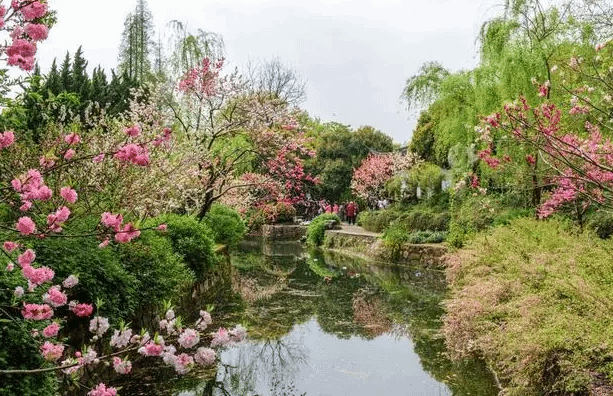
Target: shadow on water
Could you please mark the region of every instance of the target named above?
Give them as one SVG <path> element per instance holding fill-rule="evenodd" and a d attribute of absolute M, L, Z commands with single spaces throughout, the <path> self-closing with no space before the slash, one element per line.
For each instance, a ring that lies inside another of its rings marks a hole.
<path fill-rule="evenodd" d="M 402 266 L 375 264 L 319 251 L 306 251 L 297 243 L 261 244 L 250 242 L 243 245 L 243 251 L 233 256 L 232 301 L 243 301 L 224 313 L 223 320 L 229 323 L 243 323 L 249 329 L 249 340 L 223 352 L 216 372 L 200 373 L 172 382 L 174 390 L 167 393 L 180 396 L 203 395 L 243 396 L 356 395 L 419 395 L 492 396 L 498 393 L 494 380 L 488 370 L 478 361 L 451 362 L 445 355 L 444 342 L 438 334 L 443 313 L 441 303 L 446 291 L 444 274 L 440 271 Z"/>

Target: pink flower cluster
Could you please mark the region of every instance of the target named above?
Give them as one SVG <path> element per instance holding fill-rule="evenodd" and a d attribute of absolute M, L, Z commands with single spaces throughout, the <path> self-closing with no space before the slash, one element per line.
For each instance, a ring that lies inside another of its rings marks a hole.
<path fill-rule="evenodd" d="M 11 185 L 16 192 L 20 194 L 20 199 L 24 202 L 35 200 L 45 201 L 50 199 L 53 194 L 52 190 L 47 186 L 44 183 L 42 176 L 38 170 L 34 169 L 30 169 L 26 174 L 12 180 Z"/>
<path fill-rule="evenodd" d="M 131 342 L 132 336 L 132 330 L 129 328 L 120 330 L 115 330 L 113 335 L 110 341 L 110 345 L 116 348 L 122 348 L 126 346 Z"/>
<path fill-rule="evenodd" d="M 205 367 L 209 366 L 214 364 L 216 359 L 216 353 L 212 348 L 199 347 L 194 357 L 195 361 Z"/>
<path fill-rule="evenodd" d="M 199 334 L 196 330 L 189 328 L 185 328 L 178 338 L 178 343 L 184 348 L 188 349 L 193 347 L 199 343 L 200 339 Z"/>
<path fill-rule="evenodd" d="M 96 316 L 90 322 L 89 327 L 89 331 L 93 333 L 99 337 L 103 335 L 108 330 L 110 326 L 108 320 L 108 318 Z"/>
<path fill-rule="evenodd" d="M 149 166 L 149 154 L 147 148 L 144 146 L 132 143 L 126 145 L 118 150 L 113 157 L 121 161 L 130 163 L 141 166 Z"/>
<path fill-rule="evenodd" d="M 24 19 L 27 21 L 31 21 L 45 16 L 48 10 L 47 8 L 47 4 L 38 1 L 20 0 L 13 0 L 11 3 L 11 7 L 15 10 L 22 14 Z"/>
<path fill-rule="evenodd" d="M 42 333 L 44 337 L 45 337 L 49 338 L 54 337 L 58 334 L 60 327 L 59 323 L 55 322 L 53 322 L 43 329 Z"/>
<path fill-rule="evenodd" d="M 67 144 L 71 145 L 75 145 L 81 142 L 81 137 L 77 134 L 73 132 L 64 136 L 64 140 Z"/>
<path fill-rule="evenodd" d="M 124 132 L 127 136 L 134 137 L 135 137 L 139 135 L 141 131 L 139 126 L 138 125 L 134 125 L 123 129 L 125 130 L 124 131 Z"/>
<path fill-rule="evenodd" d="M 77 201 L 78 197 L 78 196 L 77 192 L 73 189 L 69 187 L 62 187 L 60 191 L 60 195 L 67 201 L 71 203 L 75 203 Z"/>
<path fill-rule="evenodd" d="M 52 213 L 47 216 L 47 225 L 49 230 L 57 233 L 62 231 L 61 225 L 67 220 L 71 212 L 67 207 L 63 206 L 54 213 Z"/>
<path fill-rule="evenodd" d="M 123 360 L 116 356 L 114 357 L 113 358 L 113 367 L 116 372 L 120 374 L 129 374 L 131 370 L 132 366 L 131 362 L 127 360 Z"/>
<path fill-rule="evenodd" d="M 6 50 L 8 56 L 7 65 L 12 66 L 16 66 L 26 71 L 33 70 L 35 62 L 34 57 L 36 53 L 36 45 L 24 39 L 13 39 L 12 45 Z"/>
<path fill-rule="evenodd" d="M 19 244 L 15 242 L 9 241 L 5 241 L 3 244 L 3 248 L 9 253 L 13 251 L 19 247 Z"/>
<path fill-rule="evenodd" d="M 55 285 L 50 287 L 47 292 L 43 296 L 43 302 L 47 303 L 53 307 L 58 307 L 62 306 L 66 304 L 68 300 L 66 294 L 61 291 L 59 286 Z"/>
<path fill-rule="evenodd" d="M 41 347 L 41 353 L 46 360 L 53 361 L 57 361 L 62 355 L 64 350 L 64 346 L 60 344 L 54 344 L 48 341 L 46 341 Z"/>
<path fill-rule="evenodd" d="M 25 304 L 22 310 L 22 314 L 25 319 L 36 320 L 45 320 L 50 319 L 53 315 L 53 310 L 49 305 L 45 304 L 40 305 L 38 304 Z"/>
<path fill-rule="evenodd" d="M 162 144 L 170 141 L 171 139 L 172 130 L 169 128 L 164 128 L 162 134 L 154 139 L 152 143 L 156 147 Z"/>
<path fill-rule="evenodd" d="M 32 290 L 37 287 L 37 286 L 52 280 L 55 274 L 53 270 L 47 267 L 34 268 L 30 265 L 26 265 L 22 267 L 22 272 L 25 278 L 28 279 L 29 285 L 29 290 Z"/>
<path fill-rule="evenodd" d="M 117 395 L 117 391 L 115 388 L 111 387 L 107 387 L 104 383 L 100 383 L 87 394 L 89 396 L 115 396 Z"/>
<path fill-rule="evenodd" d="M 199 314 L 200 314 L 200 318 L 196 321 L 195 325 L 198 330 L 204 331 L 207 327 L 208 325 L 212 324 L 212 319 L 210 313 L 206 311 L 202 310 L 201 310 Z"/>
<path fill-rule="evenodd" d="M 216 93 L 217 79 L 223 65 L 223 61 L 219 61 L 214 66 L 209 58 L 204 58 L 201 66 L 193 68 L 186 73 L 178 84 L 178 90 L 187 93 L 195 93 L 196 95 L 211 96 Z"/>
<path fill-rule="evenodd" d="M 72 302 L 68 305 L 70 306 L 70 310 L 76 315 L 80 317 L 85 317 L 90 316 L 93 312 L 93 307 L 91 304 L 83 303 L 78 303 L 74 301 L 70 301 Z"/>
<path fill-rule="evenodd" d="M 132 223 L 127 223 L 122 227 L 123 218 L 121 214 L 117 214 L 115 215 L 109 212 L 104 212 L 101 216 L 101 223 L 105 226 L 111 229 L 115 232 L 115 240 L 120 243 L 126 243 L 136 238 L 140 235 L 140 231 L 134 227 Z M 107 244 L 105 240 L 104 245 Z"/>
<path fill-rule="evenodd" d="M 0 149 L 2 149 L 10 146 L 14 143 L 15 139 L 14 134 L 12 131 L 7 131 L 3 133 L 0 133 Z"/>
<path fill-rule="evenodd" d="M 27 249 L 27 250 L 20 254 L 17 258 L 18 264 L 22 267 L 24 267 L 33 264 L 31 263 L 35 260 L 36 256 L 35 252 L 31 249 Z"/>
<path fill-rule="evenodd" d="M 147 342 L 147 343 L 138 349 L 139 353 L 144 356 L 161 356 L 164 351 L 164 341 L 162 337 L 158 335 L 156 342 L 152 341 Z"/>
<path fill-rule="evenodd" d="M 71 288 L 78 284 L 78 278 L 74 275 L 69 275 L 62 283 L 63 287 L 66 288 Z"/>
<path fill-rule="evenodd" d="M 47 26 L 43 24 L 30 23 L 26 25 L 25 30 L 26 35 L 33 41 L 41 41 L 47 39 L 49 30 Z"/>

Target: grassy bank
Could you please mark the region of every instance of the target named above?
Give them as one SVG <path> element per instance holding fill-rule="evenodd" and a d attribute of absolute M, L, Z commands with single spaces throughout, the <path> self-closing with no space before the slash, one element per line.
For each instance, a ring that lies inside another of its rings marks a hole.
<path fill-rule="evenodd" d="M 613 380 L 613 334 L 611 330 L 613 319 L 613 241 L 601 240 L 590 234 L 580 232 L 561 222 L 518 219 L 503 227 L 498 227 L 468 243 L 465 248 L 449 255 L 447 274 L 450 286 L 450 295 L 446 303 L 447 312 L 443 329 L 449 352 L 456 358 L 472 355 L 481 356 L 498 375 L 506 395 L 591 395 L 612 394 L 608 384 Z"/>

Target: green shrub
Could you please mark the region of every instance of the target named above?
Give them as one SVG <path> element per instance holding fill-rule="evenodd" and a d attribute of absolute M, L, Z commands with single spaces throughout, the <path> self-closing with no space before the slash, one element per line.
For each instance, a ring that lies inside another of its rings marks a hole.
<path fill-rule="evenodd" d="M 232 247 L 236 246 L 246 233 L 247 229 L 244 221 L 236 211 L 226 206 L 219 204 L 214 204 L 206 215 L 204 221 L 212 232 L 214 240 L 217 244 L 223 244 Z"/>
<path fill-rule="evenodd" d="M 122 262 L 127 271 L 135 276 L 138 280 L 135 288 L 138 294 L 139 302 L 139 308 L 153 304 L 159 304 L 166 300 L 170 300 L 176 297 L 181 291 L 195 280 L 194 275 L 182 260 L 180 255 L 176 254 L 170 240 L 166 237 L 156 232 L 142 232 L 140 237 L 128 243 L 119 245 L 118 248 Z"/>
<path fill-rule="evenodd" d="M 384 243 L 387 247 L 391 249 L 391 256 L 395 259 L 398 255 L 400 251 L 401 246 L 408 241 L 408 234 L 406 229 L 403 224 L 398 222 L 394 222 L 386 229 L 384 233 L 382 238 Z"/>
<path fill-rule="evenodd" d="M 426 230 L 424 231 L 420 231 L 409 234 L 408 238 L 408 242 L 413 244 L 436 243 L 440 243 L 445 241 L 447 236 L 447 231 L 432 231 Z"/>
<path fill-rule="evenodd" d="M 195 217 L 185 215 L 167 214 L 151 220 L 146 223 L 150 226 L 162 223 L 166 224 L 167 228 L 163 235 L 170 241 L 172 251 L 181 257 L 185 265 L 192 270 L 197 279 L 201 279 L 207 274 L 207 270 L 212 268 L 217 264 L 218 260 L 215 254 L 215 245 L 212 232 L 204 222 L 199 222 Z"/>
<path fill-rule="evenodd" d="M 604 239 L 608 239 L 613 233 L 613 213 L 604 211 L 599 211 L 594 214 L 588 223 L 588 228 L 594 231 L 600 238 Z"/>
<path fill-rule="evenodd" d="M 321 245 L 323 242 L 326 226 L 326 221 L 331 220 L 337 220 L 340 224 L 340 218 L 336 214 L 330 213 L 324 213 L 314 218 L 310 223 L 307 230 L 307 242 L 312 245 L 317 246 Z"/>
<path fill-rule="evenodd" d="M 361 226 L 366 230 L 373 232 L 381 232 L 388 227 L 391 222 L 398 219 L 403 213 L 397 209 L 393 208 L 384 209 L 373 211 L 368 211 L 362 212 L 358 215 L 357 224 Z"/>
<path fill-rule="evenodd" d="M 510 207 L 503 204 L 505 196 L 489 196 L 477 195 L 465 197 L 461 202 L 456 202 L 450 212 L 452 214 L 449 226 L 449 234 L 446 241 L 452 246 L 460 247 L 469 239 L 478 232 L 485 230 L 493 226 L 509 224 L 514 219 L 529 216 L 533 216 L 535 210 L 523 208 Z"/>
<path fill-rule="evenodd" d="M 447 212 L 441 212 L 437 213 L 425 210 L 417 209 L 401 215 L 397 221 L 397 222 L 402 223 L 405 229 L 410 232 L 431 230 L 432 231 L 444 231 L 448 230 L 450 217 Z"/>
<path fill-rule="evenodd" d="M 100 241 L 91 236 L 79 238 L 47 238 L 33 242 L 32 247 L 36 253 L 36 265 L 47 266 L 55 270 L 55 281 L 60 281 L 72 274 L 79 276 L 79 284 L 71 290 L 71 297 L 83 302 L 95 302 L 100 298 L 104 303 L 104 315 L 114 322 L 120 318 L 131 318 L 140 302 L 139 285 L 142 274 L 130 270 L 130 265 L 123 261 L 116 247 L 111 245 L 103 249 L 98 248 Z M 98 218 L 88 217 L 73 220 L 70 225 L 70 234 L 90 234 L 98 222 Z"/>

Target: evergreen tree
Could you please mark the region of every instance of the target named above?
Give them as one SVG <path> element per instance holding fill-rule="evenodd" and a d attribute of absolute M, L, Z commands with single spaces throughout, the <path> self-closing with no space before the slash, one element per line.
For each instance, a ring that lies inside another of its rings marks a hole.
<path fill-rule="evenodd" d="M 89 99 L 90 84 L 89 79 L 86 68 L 88 63 L 83 57 L 82 47 L 80 46 L 75 54 L 73 58 L 72 69 L 72 82 L 71 84 L 72 92 L 78 93 L 82 99 L 82 103 Z"/>
<path fill-rule="evenodd" d="M 59 71 L 58 71 L 56 59 L 54 59 L 50 70 L 47 76 L 46 81 L 44 87 L 46 92 L 50 92 L 54 95 L 58 95 L 63 90 L 62 84 L 62 80 Z"/>
<path fill-rule="evenodd" d="M 119 70 L 122 74 L 127 73 L 128 78 L 133 78 L 140 82 L 144 81 L 151 72 L 150 49 L 153 45 L 152 39 L 153 33 L 153 18 L 145 0 L 138 0 L 135 10 L 127 16 L 124 25 L 124 30 L 120 47 L 119 64 Z"/>
<path fill-rule="evenodd" d="M 66 56 L 60 70 L 60 74 L 61 88 L 60 93 L 64 91 L 71 91 L 72 87 L 72 72 L 70 55 L 67 50 Z"/>

